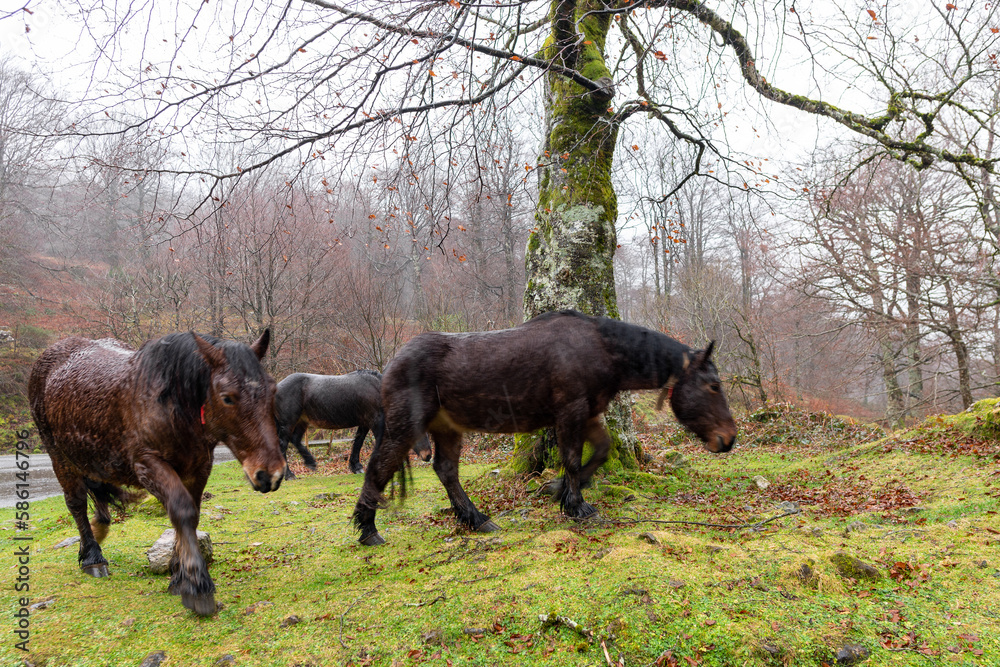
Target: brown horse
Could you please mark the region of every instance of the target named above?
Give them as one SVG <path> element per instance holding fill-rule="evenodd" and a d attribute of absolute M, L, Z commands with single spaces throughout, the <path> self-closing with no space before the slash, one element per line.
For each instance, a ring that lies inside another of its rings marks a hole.
<path fill-rule="evenodd" d="M 476 508 L 459 484 L 458 466 L 462 435 L 466 430 L 516 434 L 554 426 L 565 474 L 553 488 L 567 516 L 583 519 L 597 513 L 582 497 L 581 490 L 607 458 L 611 440 L 601 418 L 613 397 L 622 390 L 661 389 L 659 406 L 667 395 L 677 419 L 702 439 L 707 450 L 716 453 L 730 451 L 738 434 L 711 357 L 712 344 L 699 352 L 661 333 L 608 318 L 592 317 L 568 310 L 543 314 L 517 327 L 501 331 L 459 334 L 425 333 L 410 340 L 387 366 L 382 383 L 382 397 L 386 418 L 385 435 L 372 454 L 353 519 L 363 545 L 384 544 L 375 525 L 376 509 L 384 504 L 383 488 L 407 461 L 407 453 L 418 436 L 428 430 L 435 442 L 434 469 L 448 494 L 457 519 L 471 529 L 487 533 L 500 528 Z M 586 466 L 580 461 L 585 440 L 590 442 L 594 451 Z"/>
<path fill-rule="evenodd" d="M 214 446 L 221 441 L 234 452 L 253 488 L 264 493 L 279 488 L 284 469 L 273 416 L 274 381 L 260 366 L 271 336 L 267 330 L 252 346 L 190 333 L 176 333 L 146 342 L 137 352 L 112 338 L 94 341 L 78 337 L 63 339 L 44 351 L 32 368 L 28 388 L 31 412 L 80 534 L 79 563 L 84 572 L 96 577 L 109 576 L 107 565 L 99 544 L 107 534 L 111 519 L 107 504 L 121 504 L 133 498 L 122 486 L 145 488 L 162 503 L 177 533 L 169 592 L 181 595 L 184 605 L 202 616 L 216 613 L 215 587 L 198 548 L 196 534 L 203 490 L 211 472 Z M 95 504 L 95 521 L 87 523 L 88 494 Z"/>

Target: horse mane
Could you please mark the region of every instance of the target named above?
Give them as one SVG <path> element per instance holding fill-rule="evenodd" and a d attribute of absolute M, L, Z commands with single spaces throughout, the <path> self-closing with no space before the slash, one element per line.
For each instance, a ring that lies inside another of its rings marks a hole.
<path fill-rule="evenodd" d="M 355 375 L 360 374 L 369 375 L 381 380 L 382 376 L 380 372 L 374 370 L 366 369 L 358 369 L 347 374 L 350 375 Z"/>
<path fill-rule="evenodd" d="M 661 386 L 668 381 L 670 374 L 683 368 L 683 355 L 692 351 L 688 346 L 658 331 L 613 319 L 603 318 L 595 318 L 598 331 L 607 344 L 619 354 L 624 366 L 625 373 L 634 377 L 650 376 L 654 372 L 653 380 L 657 386 Z"/>
<path fill-rule="evenodd" d="M 169 334 L 158 339 L 149 340 L 140 347 L 136 354 L 139 383 L 156 393 L 157 401 L 163 405 L 172 405 L 178 417 L 193 420 L 199 413 L 207 398 L 211 371 L 199 350 L 191 332 Z M 264 380 L 263 370 L 256 356 L 248 346 L 237 342 L 220 339 L 210 335 L 200 335 L 203 339 L 224 351 L 227 362 L 236 375 L 253 380 Z"/>

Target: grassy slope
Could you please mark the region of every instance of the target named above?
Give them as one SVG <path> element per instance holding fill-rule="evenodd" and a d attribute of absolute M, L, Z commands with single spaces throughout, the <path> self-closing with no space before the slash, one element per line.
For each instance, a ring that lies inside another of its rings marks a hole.
<path fill-rule="evenodd" d="M 76 568 L 76 547 L 53 549 L 61 539 L 77 534 L 60 498 L 33 503 L 32 603 L 52 597 L 48 607 L 32 613 L 33 665 L 137 665 L 152 651 L 163 650 L 170 665 L 212 665 L 228 654 L 236 665 L 379 665 L 610 664 L 643 665 L 821 665 L 847 642 L 867 647 L 870 665 L 1000 665 L 1000 546 L 998 445 L 980 428 L 996 405 L 982 405 L 983 417 L 968 430 L 944 420 L 892 438 L 828 417 L 783 410 L 759 414 L 745 424 L 740 446 L 730 455 L 712 456 L 682 437 L 673 425 L 656 423 L 642 404 L 652 433 L 645 440 L 653 459 L 646 472 L 603 479 L 587 493 L 605 521 L 576 524 L 563 519 L 554 505 L 526 493 L 524 483 L 495 474 L 503 453 L 471 452 L 462 470 L 470 495 L 504 527 L 501 533 L 474 536 L 454 529 L 445 494 L 427 464 L 416 464 L 410 499 L 378 515 L 388 545 L 375 549 L 359 547 L 347 521 L 361 483 L 339 459 L 267 496 L 252 493 L 235 464 L 219 465 L 210 482 L 201 525 L 216 542 L 216 561 L 211 567 L 223 608 L 215 618 L 196 619 L 165 591 L 167 578 L 147 573 L 144 553 L 168 522 L 139 508 L 117 521 L 104 547 L 114 573 L 110 580 L 85 579 Z M 877 567 L 879 581 L 854 580 L 838 574 L 829 556 L 842 550 Z M 658 521 L 747 524 L 782 514 L 781 503 L 798 502 L 803 511 L 751 529 L 723 529 Z M 562 623 L 546 628 L 538 616 L 552 613 L 586 627 L 586 637 Z M 671 468 L 661 449 L 679 450 L 691 467 Z M 10 638 L 0 648 L 0 664 L 19 664 Z M 3 608 L 15 610 L 11 589 L 4 588 Z M 753 480 L 758 475 L 769 483 L 764 490 Z M 301 622 L 280 627 L 291 614 Z"/>

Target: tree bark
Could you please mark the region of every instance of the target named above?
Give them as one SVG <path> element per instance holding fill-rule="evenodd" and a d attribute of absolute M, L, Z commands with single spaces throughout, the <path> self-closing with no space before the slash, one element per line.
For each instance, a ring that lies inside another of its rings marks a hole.
<path fill-rule="evenodd" d="M 611 174 L 618 129 L 609 106 L 614 91 L 603 53 L 611 19 L 609 13 L 594 13 L 584 17 L 589 11 L 603 9 L 603 3 L 591 1 L 571 2 L 554 0 L 551 7 L 552 34 L 546 43 L 546 58 L 582 73 L 588 79 L 602 83 L 601 91 L 593 92 L 557 73 L 548 71 L 545 84 L 545 141 L 539 161 L 539 197 L 535 217 L 536 228 L 530 233 L 525 258 L 527 283 L 524 298 L 524 313 L 526 320 L 546 311 L 572 308 L 588 314 L 618 318 L 618 309 L 612 262 L 617 245 L 616 233 L 617 201 Z M 613 442 L 607 466 L 636 467 L 637 443 L 632 425 L 630 396 L 626 394 L 615 400 L 604 415 Z M 514 468 L 523 471 L 540 470 L 554 460 L 552 452 L 556 444 L 554 430 L 516 437 Z"/>

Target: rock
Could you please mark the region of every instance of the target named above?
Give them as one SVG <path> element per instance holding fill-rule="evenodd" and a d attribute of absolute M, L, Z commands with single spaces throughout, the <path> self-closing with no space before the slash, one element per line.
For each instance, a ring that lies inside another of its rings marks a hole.
<path fill-rule="evenodd" d="M 443 630 L 436 628 L 422 633 L 421 638 L 424 644 L 429 645 L 443 645 Z"/>
<path fill-rule="evenodd" d="M 174 552 L 175 533 L 174 529 L 166 529 L 146 553 L 150 571 L 156 574 L 164 574 L 169 572 L 169 564 Z M 199 549 L 207 565 L 213 561 L 213 548 L 209 534 L 202 531 L 197 531 Z"/>
<path fill-rule="evenodd" d="M 214 664 L 215 667 L 230 667 L 236 664 L 236 658 L 231 654 L 225 654 L 217 660 Z"/>
<path fill-rule="evenodd" d="M 869 650 L 863 646 L 858 644 L 847 644 L 835 651 L 836 665 L 853 665 L 861 662 L 867 659 L 870 654 Z"/>
<path fill-rule="evenodd" d="M 800 509 L 799 503 L 794 501 L 782 501 L 776 505 L 778 510 L 785 512 L 792 512 L 796 511 Z"/>
<path fill-rule="evenodd" d="M 664 464 L 676 468 L 690 468 L 691 464 L 681 453 L 675 450 L 665 450 L 660 453 L 659 458 L 661 458 Z"/>
<path fill-rule="evenodd" d="M 955 529 L 959 528 L 958 522 L 955 520 L 949 520 L 945 525 L 950 528 Z"/>
<path fill-rule="evenodd" d="M 758 475 L 753 478 L 754 482 L 759 489 L 764 490 L 768 488 L 771 484 L 762 476 Z"/>
<path fill-rule="evenodd" d="M 773 658 L 780 658 L 783 653 L 782 649 L 772 640 L 765 640 L 761 645 L 762 652 Z"/>
<path fill-rule="evenodd" d="M 806 586 L 814 589 L 818 588 L 819 578 L 813 568 L 814 562 L 810 560 L 810 561 L 801 565 L 795 572 L 795 576 Z"/>
<path fill-rule="evenodd" d="M 882 578 L 882 574 L 877 568 L 843 552 L 839 551 L 830 556 L 830 560 L 835 566 L 838 572 L 841 576 L 856 579 L 877 580 Z"/>
<path fill-rule="evenodd" d="M 857 520 L 846 526 L 843 533 L 844 537 L 849 537 L 853 533 L 858 532 L 862 532 L 868 529 L 868 525 L 861 521 Z"/>
<path fill-rule="evenodd" d="M 139 667 L 158 667 L 168 657 L 164 651 L 156 651 L 147 655 Z"/>
<path fill-rule="evenodd" d="M 64 548 L 80 542 L 80 536 L 73 536 L 66 539 L 55 545 L 53 548 Z"/>
<path fill-rule="evenodd" d="M 299 623 L 300 621 L 299 617 L 295 615 L 289 615 L 283 619 L 279 627 L 286 628 L 294 625 Z"/>
<path fill-rule="evenodd" d="M 639 538 L 651 544 L 658 544 L 659 542 L 658 538 L 653 534 L 649 532 L 645 532 L 638 535 Z"/>

